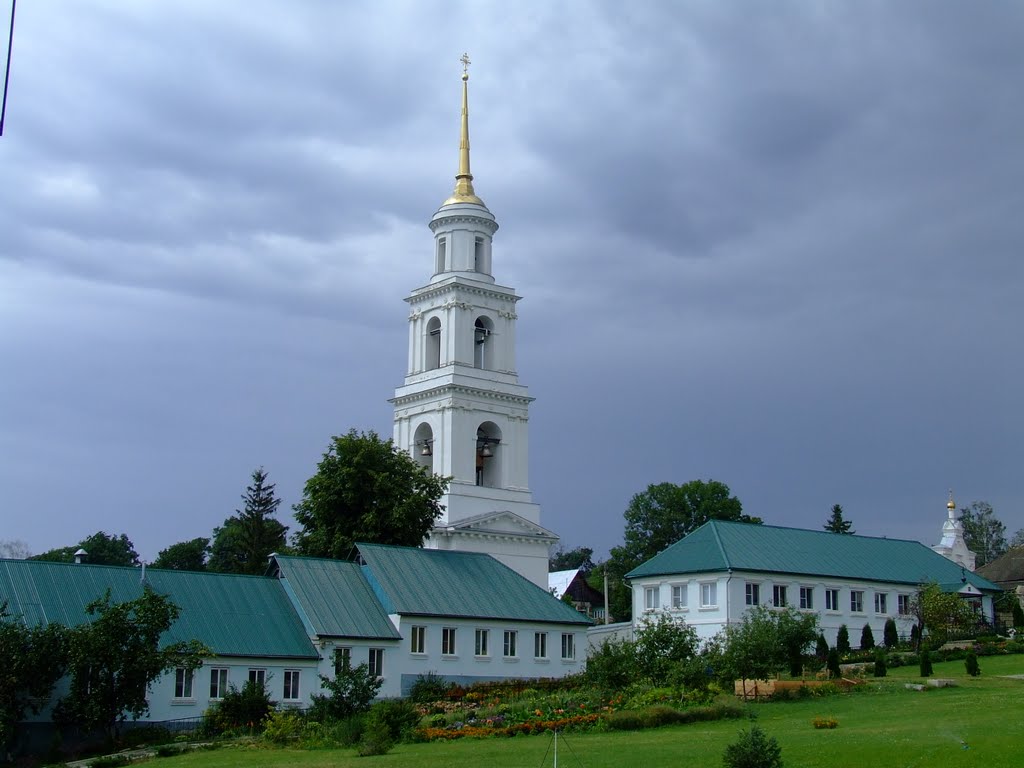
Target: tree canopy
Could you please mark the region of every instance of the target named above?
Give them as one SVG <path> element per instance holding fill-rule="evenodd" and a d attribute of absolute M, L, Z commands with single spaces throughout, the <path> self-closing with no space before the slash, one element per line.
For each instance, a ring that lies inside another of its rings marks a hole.
<path fill-rule="evenodd" d="M 123 533 L 116 536 L 100 531 L 74 545 L 50 550 L 28 559 L 56 562 L 74 562 L 74 552 L 83 548 L 88 554 L 86 562 L 92 564 L 138 567 L 140 560 L 131 540 Z"/>
<path fill-rule="evenodd" d="M 719 481 L 698 479 L 679 485 L 669 483 L 651 484 L 644 492 L 634 495 L 624 513 L 625 522 L 624 545 L 612 548 L 610 558 L 606 565 L 609 576 L 609 603 L 612 614 L 619 620 L 627 620 L 632 614 L 631 597 L 628 588 L 620 581 L 626 573 L 711 520 L 722 520 L 755 523 L 761 523 L 762 519 L 743 514 L 741 502 L 731 492 L 727 485 Z"/>
<path fill-rule="evenodd" d="M 19 617 L 9 616 L 5 603 L 0 605 L 0 762 L 4 758 L 18 722 L 22 721 L 28 712 L 38 713 L 49 700 L 54 687 L 65 671 L 64 652 L 65 629 L 58 624 L 27 626 Z"/>
<path fill-rule="evenodd" d="M 832 506 L 831 515 L 824 525 L 824 530 L 835 533 L 852 535 L 856 533 L 852 528 L 852 522 L 844 518 L 843 510 L 840 504 L 836 504 Z"/>
<path fill-rule="evenodd" d="M 960 521 L 963 527 L 965 542 L 968 548 L 977 555 L 976 567 L 980 567 L 1002 555 L 1006 550 L 1005 525 L 997 518 L 991 505 L 984 501 L 974 501 L 969 507 L 960 509 Z"/>
<path fill-rule="evenodd" d="M 390 440 L 383 440 L 374 432 L 360 433 L 353 429 L 341 436 L 335 436 L 317 467 L 317 471 L 305 484 L 302 500 L 293 507 L 300 528 L 292 542 L 300 554 L 349 560 L 358 541 L 418 547 L 444 509 L 440 502 L 450 479 L 430 473 Z"/>
<path fill-rule="evenodd" d="M 586 575 L 594 568 L 593 555 L 593 549 L 588 547 L 578 547 L 571 550 L 567 550 L 560 546 L 549 555 L 549 571 L 553 572 L 566 570 L 579 569 Z"/>
<path fill-rule="evenodd" d="M 244 503 L 243 510 L 236 510 L 236 514 L 226 519 L 220 527 L 215 528 L 210 557 L 207 567 L 210 571 L 259 575 L 266 569 L 268 557 L 273 552 L 282 552 L 286 545 L 286 536 L 288 528 L 274 517 L 281 502 L 275 495 L 275 484 L 267 482 L 267 472 L 261 466 L 252 472 L 252 482 L 241 497 Z"/>
<path fill-rule="evenodd" d="M 199 537 L 194 539 L 174 544 L 160 551 L 156 559 L 151 565 L 155 568 L 189 571 L 206 571 L 206 562 L 210 547 L 210 539 L 205 537 Z"/>
<path fill-rule="evenodd" d="M 0 540 L 0 558 L 19 559 L 26 559 L 30 557 L 31 553 L 27 544 L 20 540 Z"/>
<path fill-rule="evenodd" d="M 103 729 L 112 737 L 118 724 L 129 718 L 137 719 L 148 711 L 147 689 L 152 682 L 170 669 L 181 668 L 191 674 L 210 651 L 197 641 L 177 642 L 160 647 L 160 638 L 175 622 L 181 610 L 167 597 L 159 594 L 147 585 L 139 598 L 121 603 L 112 603 L 109 588 L 103 597 L 89 604 L 85 610 L 94 619 L 69 630 L 66 656 L 70 678 L 69 692 L 56 705 L 55 716 L 59 721 L 76 723 L 89 729 Z"/>

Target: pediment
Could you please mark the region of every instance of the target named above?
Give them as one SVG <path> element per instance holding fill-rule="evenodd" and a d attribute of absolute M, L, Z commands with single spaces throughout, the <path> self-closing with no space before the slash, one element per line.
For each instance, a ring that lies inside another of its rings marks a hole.
<path fill-rule="evenodd" d="M 474 516 L 449 523 L 444 528 L 451 533 L 511 535 L 536 539 L 550 539 L 554 541 L 559 538 L 555 533 L 510 511 L 497 511 Z"/>

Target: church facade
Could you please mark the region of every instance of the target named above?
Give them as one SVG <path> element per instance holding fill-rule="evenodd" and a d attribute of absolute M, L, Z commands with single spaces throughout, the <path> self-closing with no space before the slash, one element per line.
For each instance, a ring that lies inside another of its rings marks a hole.
<path fill-rule="evenodd" d="M 394 442 L 433 473 L 452 477 L 447 493 L 441 502 L 446 509 L 424 543 L 427 548 L 488 553 L 542 587 L 547 587 L 548 550 L 559 538 L 540 524 L 540 507 L 533 501 L 528 479 L 528 426 L 530 397 L 516 370 L 516 307 L 520 296 L 495 280 L 492 243 L 499 224 L 474 189 L 470 165 L 468 102 L 468 74 L 464 69 L 459 160 L 455 188 L 429 221 L 434 245 L 423 267 L 431 272 L 427 283 L 410 293 L 407 374 L 391 401 L 394 407 Z"/>

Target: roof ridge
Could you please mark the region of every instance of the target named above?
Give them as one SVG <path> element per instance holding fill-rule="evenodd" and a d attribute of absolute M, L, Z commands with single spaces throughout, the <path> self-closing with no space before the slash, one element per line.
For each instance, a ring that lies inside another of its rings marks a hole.
<path fill-rule="evenodd" d="M 788 526 L 732 520 L 709 520 L 708 523 L 744 526 L 755 526 L 759 528 L 768 528 L 787 531 L 798 531 L 802 533 L 830 536 L 842 536 L 847 538 L 866 539 L 885 541 L 899 541 L 920 544 L 927 547 L 928 545 L 916 539 L 895 538 L 882 535 L 850 534 L 841 534 L 829 531 L 803 528 L 792 526 Z"/>
<path fill-rule="evenodd" d="M 716 524 L 711 526 L 714 537 L 724 561 L 727 569 L 731 570 L 731 564 L 727 553 L 719 535 Z M 723 521 L 710 520 L 709 523 L 714 523 L 721 522 Z"/>

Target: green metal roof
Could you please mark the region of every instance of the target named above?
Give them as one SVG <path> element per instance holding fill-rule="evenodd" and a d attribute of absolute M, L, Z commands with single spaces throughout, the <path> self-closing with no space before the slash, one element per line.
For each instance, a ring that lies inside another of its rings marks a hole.
<path fill-rule="evenodd" d="M 591 624 L 591 620 L 491 556 L 483 553 L 448 551 L 358 543 L 357 547 L 365 563 L 369 581 L 389 612 L 411 615 L 498 619 L 566 624 Z"/>
<path fill-rule="evenodd" d="M 1000 591 L 999 587 L 976 573 L 971 572 L 916 541 L 838 534 L 830 532 L 722 521 L 710 521 L 627 574 L 630 579 L 650 576 L 734 570 L 843 578 L 913 585 L 930 582 L 963 584 L 965 580 L 983 591 Z"/>
<path fill-rule="evenodd" d="M 373 639 L 400 639 L 400 635 L 395 629 L 358 564 L 338 560 L 284 556 L 274 556 L 278 572 L 294 596 L 295 601 L 313 633 L 322 637 L 364 638 Z"/>
<path fill-rule="evenodd" d="M 164 570 L 146 568 L 145 580 L 156 592 L 168 596 L 181 609 L 179 618 L 162 639 L 167 643 L 197 638 L 220 656 L 316 658 L 317 654 L 281 584 L 274 578 Z M 110 589 L 112 601 L 116 603 L 134 599 L 142 593 L 141 569 L 136 568 L 21 560 L 0 560 L 0 604 L 7 600 L 9 613 L 31 625 L 51 623 L 74 626 L 89 620 L 84 607 Z"/>

